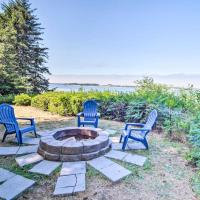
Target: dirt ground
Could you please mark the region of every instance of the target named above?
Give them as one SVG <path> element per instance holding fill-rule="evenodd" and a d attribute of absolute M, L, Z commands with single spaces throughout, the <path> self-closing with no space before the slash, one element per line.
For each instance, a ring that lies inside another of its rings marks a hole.
<path fill-rule="evenodd" d="M 163 134 L 150 133 L 149 139 L 150 149 L 137 151 L 132 149 L 130 153 L 147 156 L 148 160 L 143 167 L 139 167 L 122 162 L 116 161 L 126 168 L 132 171 L 132 175 L 129 176 L 117 183 L 113 184 L 107 179 L 91 167 L 87 166 L 87 172 L 86 191 L 72 196 L 64 197 L 53 197 L 53 192 L 57 178 L 59 175 L 59 168 L 54 172 L 52 176 L 48 177 L 29 173 L 28 170 L 31 166 L 20 168 L 15 163 L 14 157 L 0 157 L 0 166 L 27 177 L 36 180 L 37 184 L 25 193 L 19 198 L 20 200 L 31 199 L 37 200 L 42 199 L 90 200 L 159 200 L 194 200 L 199 199 L 192 190 L 191 183 L 191 179 L 195 173 L 195 169 L 190 166 L 184 158 L 188 148 L 186 144 L 169 141 Z M 76 124 L 75 118 L 58 116 L 30 107 L 20 107 L 15 107 L 15 112 L 18 117 L 34 117 L 36 121 L 38 130 L 50 130 L 54 128 L 68 126 L 75 126 Z M 123 123 L 119 122 L 100 120 L 100 127 L 104 129 L 109 128 L 118 130 L 123 127 Z M 13 145 L 14 137 L 10 136 L 3 145 L 0 141 L 0 146 L 8 146 Z M 4 132 L 1 128 L 0 132 Z M 1 139 L 3 134 L 0 134 Z"/>

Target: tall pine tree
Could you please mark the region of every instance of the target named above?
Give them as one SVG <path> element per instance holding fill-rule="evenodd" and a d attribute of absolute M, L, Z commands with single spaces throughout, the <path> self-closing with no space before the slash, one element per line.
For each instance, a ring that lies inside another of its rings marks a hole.
<path fill-rule="evenodd" d="M 0 93 L 5 94 L 6 92 L 13 93 L 19 93 L 23 92 L 34 93 L 39 93 L 48 89 L 48 81 L 45 77 L 45 74 L 49 74 L 49 70 L 45 65 L 48 57 L 47 48 L 43 47 L 42 42 L 42 38 L 43 30 L 40 23 L 39 24 L 38 19 L 34 13 L 36 9 L 31 9 L 31 5 L 28 0 L 14 0 L 16 1 L 11 1 L 7 4 L 3 3 L 2 8 L 3 11 L 0 15 L 0 76 L 3 76 L 5 80 L 0 80 Z"/>

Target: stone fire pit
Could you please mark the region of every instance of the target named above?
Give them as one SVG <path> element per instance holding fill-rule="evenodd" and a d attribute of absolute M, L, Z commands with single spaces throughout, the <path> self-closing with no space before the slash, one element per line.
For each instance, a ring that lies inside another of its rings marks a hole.
<path fill-rule="evenodd" d="M 54 132 L 49 136 L 41 138 L 40 143 L 38 149 L 38 153 L 43 156 L 46 160 L 59 161 L 71 161 L 90 160 L 102 155 L 109 151 L 111 147 L 111 142 L 109 141 L 108 134 L 101 130 L 102 129 L 89 128 L 67 127 L 69 128 L 60 129 Z"/>

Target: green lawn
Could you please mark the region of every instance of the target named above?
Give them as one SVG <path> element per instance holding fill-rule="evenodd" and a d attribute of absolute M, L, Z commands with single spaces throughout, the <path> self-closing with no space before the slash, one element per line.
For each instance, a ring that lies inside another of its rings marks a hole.
<path fill-rule="evenodd" d="M 121 181 L 119 183 L 113 184 L 109 181 L 106 178 L 91 167 L 87 166 L 87 182 L 86 191 L 73 196 L 63 198 L 59 197 L 55 198 L 52 195 L 55 186 L 56 180 L 59 174 L 59 169 L 57 169 L 51 177 L 48 177 L 29 173 L 28 170 L 32 166 L 27 166 L 23 168 L 18 167 L 15 162 L 14 157 L 0 157 L 0 167 L 8 169 L 18 174 L 20 174 L 37 181 L 37 185 L 25 193 L 18 199 L 41 199 L 41 194 L 44 199 L 64 199 L 105 200 L 109 199 L 114 200 L 118 199 L 123 200 L 157 200 L 194 200 L 198 198 L 193 191 L 191 181 L 195 174 L 195 170 L 189 165 L 185 159 L 185 155 L 189 149 L 186 144 L 169 141 L 163 134 L 152 133 L 149 138 L 150 150 L 130 151 L 130 153 L 148 156 L 148 160 L 143 167 L 134 166 L 120 161 L 115 161 L 133 172 L 132 174 Z M 39 110 L 31 107 L 15 107 L 16 115 L 20 117 L 34 117 L 36 120 L 38 130 L 50 130 L 54 128 L 68 126 L 75 126 L 76 124 L 75 118 L 69 117 L 63 117 L 45 112 Z M 118 134 L 120 133 L 120 129 L 124 123 L 105 120 L 100 120 L 100 127 L 104 129 L 110 128 L 118 130 Z M 8 146 L 13 145 L 14 136 L 10 136 L 4 144 L 0 143 L 0 146 Z"/>

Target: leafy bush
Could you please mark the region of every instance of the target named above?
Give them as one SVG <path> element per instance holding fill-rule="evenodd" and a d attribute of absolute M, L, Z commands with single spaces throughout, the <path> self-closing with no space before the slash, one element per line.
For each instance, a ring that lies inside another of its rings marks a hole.
<path fill-rule="evenodd" d="M 31 97 L 27 94 L 19 94 L 21 95 L 16 95 L 14 101 L 15 104 L 18 105 L 28 106 L 31 105 Z"/>
<path fill-rule="evenodd" d="M 0 94 L 0 104 L 5 103 L 12 104 L 14 100 L 15 96 L 14 98 L 14 95 L 10 94 L 11 95 L 7 95 L 1 96 Z"/>

